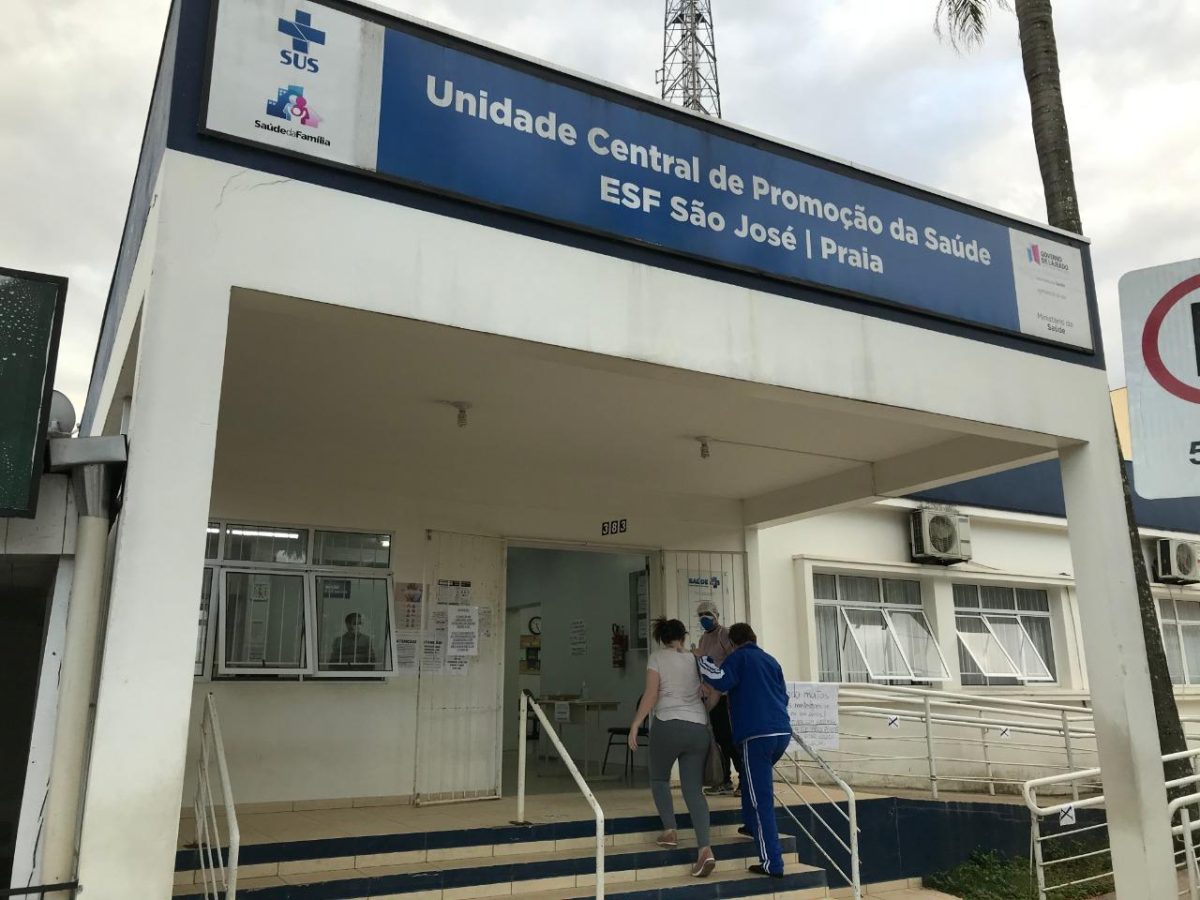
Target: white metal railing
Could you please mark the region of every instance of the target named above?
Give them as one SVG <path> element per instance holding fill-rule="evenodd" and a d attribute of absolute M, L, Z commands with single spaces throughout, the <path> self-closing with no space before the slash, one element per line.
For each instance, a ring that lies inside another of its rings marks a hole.
<path fill-rule="evenodd" d="M 1022 795 L 1032 817 L 1031 840 L 1031 855 L 1037 883 L 1039 900 L 1050 900 L 1056 891 L 1113 878 L 1106 820 L 1082 824 L 1077 813 L 1082 810 L 1104 810 L 1106 797 L 1099 793 L 1079 800 L 1077 790 L 1073 800 L 1043 804 L 1037 796 L 1041 789 L 1060 790 L 1065 784 L 1095 784 L 1102 774 L 1099 767 L 1028 780 L 1022 787 Z M 1200 790 L 1172 800 L 1168 805 L 1168 815 L 1173 835 L 1182 839 L 1174 849 L 1175 867 L 1185 875 L 1185 888 L 1178 893 L 1193 900 L 1200 900 L 1200 866 L 1197 861 L 1194 833 L 1200 826 Z M 1163 755 L 1163 763 L 1187 759 L 1193 774 L 1164 781 L 1164 791 L 1170 791 L 1200 785 L 1200 775 L 1195 772 L 1196 758 L 1200 756 L 1200 748 Z M 1047 832 L 1043 829 L 1043 819 L 1058 820 L 1058 828 Z M 1069 840 L 1082 838 L 1093 843 L 1071 848 Z M 1070 849 L 1049 856 L 1046 849 L 1064 845 Z M 1068 873 L 1059 880 L 1054 877 L 1059 871 Z"/>
<path fill-rule="evenodd" d="M 527 742 L 526 738 L 528 710 L 532 710 L 593 811 L 595 816 L 596 832 L 595 868 L 596 874 L 595 897 L 603 899 L 605 891 L 605 818 L 600 805 L 573 761 L 544 711 L 528 692 L 523 690 L 520 697 L 518 756 L 518 768 L 517 821 L 525 825 L 526 771 Z"/>
<path fill-rule="evenodd" d="M 838 831 L 798 788 L 798 784 L 787 778 L 782 763 L 776 766 L 776 772 L 798 800 L 807 808 L 814 821 L 820 823 L 836 843 L 849 856 L 848 872 L 838 863 L 817 838 L 799 819 L 786 802 L 780 804 L 786 813 L 852 890 L 853 900 L 861 900 L 862 894 L 861 888 L 856 798 L 852 789 L 807 742 L 793 731 L 792 739 L 809 758 L 844 794 L 846 805 L 845 811 L 819 781 L 808 772 L 807 768 L 793 761 L 798 783 L 802 775 L 828 801 L 828 808 L 837 812 L 845 822 L 847 829 L 847 839 L 843 839 Z"/>
<path fill-rule="evenodd" d="M 210 692 L 205 699 L 201 728 L 201 743 L 193 808 L 196 828 L 196 841 L 205 898 L 216 900 L 235 900 L 236 894 L 240 834 L 214 695 Z M 223 808 L 227 837 L 227 850 L 223 848 L 220 817 L 217 810 L 218 801 Z M 214 765 L 219 796 L 214 787 Z"/>
<path fill-rule="evenodd" d="M 1083 705 L 1056 704 L 1001 696 L 852 682 L 839 687 L 840 749 L 828 756 L 840 774 L 853 783 L 893 786 L 927 785 L 935 800 L 946 784 L 961 790 L 979 790 L 995 796 L 998 788 L 1015 793 L 1031 774 L 1073 772 L 1099 761 L 1092 711 Z M 1087 786 L 1073 781 L 1068 786 L 1074 795 Z"/>

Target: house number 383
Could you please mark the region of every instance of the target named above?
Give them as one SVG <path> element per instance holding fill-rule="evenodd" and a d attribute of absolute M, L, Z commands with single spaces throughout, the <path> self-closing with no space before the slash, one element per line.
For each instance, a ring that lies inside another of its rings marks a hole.
<path fill-rule="evenodd" d="M 617 520 L 611 520 L 603 522 L 601 528 L 601 536 L 607 536 L 626 533 L 627 529 L 627 519 L 622 518 Z"/>

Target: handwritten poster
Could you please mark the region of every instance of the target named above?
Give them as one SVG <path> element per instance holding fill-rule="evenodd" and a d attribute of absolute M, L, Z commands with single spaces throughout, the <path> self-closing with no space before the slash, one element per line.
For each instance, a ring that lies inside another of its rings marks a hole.
<path fill-rule="evenodd" d="M 827 683 L 787 682 L 789 719 L 793 730 L 814 750 L 837 750 L 839 746 L 838 725 L 838 685 Z M 793 741 L 788 752 L 801 752 L 798 744 Z"/>

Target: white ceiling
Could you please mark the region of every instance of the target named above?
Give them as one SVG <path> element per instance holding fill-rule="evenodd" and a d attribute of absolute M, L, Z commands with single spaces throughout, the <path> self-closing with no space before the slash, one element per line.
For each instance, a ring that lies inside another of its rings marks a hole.
<path fill-rule="evenodd" d="M 439 485 L 505 479 L 533 484 L 572 481 L 620 485 L 651 491 L 735 499 L 749 497 L 951 440 L 956 431 L 903 421 L 904 412 L 838 401 L 787 391 L 295 299 L 236 290 L 231 309 L 218 438 L 218 461 L 280 480 L 306 473 L 350 486 L 386 481 L 397 488 L 437 489 Z M 469 427 L 458 429 L 451 400 L 470 401 Z M 701 460 L 696 436 L 711 436 L 711 458 Z"/>

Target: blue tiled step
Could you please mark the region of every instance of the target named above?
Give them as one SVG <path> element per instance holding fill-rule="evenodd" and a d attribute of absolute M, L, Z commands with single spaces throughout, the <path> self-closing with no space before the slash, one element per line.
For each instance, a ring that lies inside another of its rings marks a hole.
<path fill-rule="evenodd" d="M 255 900 L 357 900 L 361 898 L 445 891 L 450 896 L 492 893 L 487 887 L 512 885 L 503 892 L 531 896 L 541 889 L 582 890 L 585 897 L 594 876 L 594 855 L 587 847 L 568 851 L 545 850 L 519 855 L 465 859 L 440 863 L 424 862 L 407 865 L 335 869 L 307 875 L 285 875 L 280 878 L 246 880 L 238 895 Z M 609 883 L 614 891 L 650 880 L 657 882 L 685 876 L 695 857 L 695 845 L 686 841 L 684 846 L 669 850 L 650 844 L 624 844 L 607 848 L 605 862 Z M 727 873 L 743 877 L 746 865 L 755 859 L 754 843 L 727 835 L 714 841 L 713 848 L 722 884 Z M 808 886 L 824 884 L 824 873 L 814 870 L 804 873 Z M 787 836 L 783 840 L 785 854 L 794 859 L 796 839 Z M 202 896 L 185 888 L 177 888 L 176 899 Z M 710 893 L 702 896 L 722 896 Z"/>
<path fill-rule="evenodd" d="M 825 872 L 795 864 L 788 866 L 783 878 L 775 879 L 752 874 L 743 870 L 719 871 L 706 879 L 697 879 L 684 876 L 666 879 L 649 880 L 623 884 L 606 885 L 605 896 L 619 896 L 626 900 L 707 900 L 711 898 L 725 898 L 767 896 L 783 896 L 793 892 L 826 887 Z M 528 893 L 521 893 L 514 887 L 512 896 L 538 900 L 575 900 L 594 896 L 593 892 L 580 888 L 569 890 Z"/>
<path fill-rule="evenodd" d="M 581 841 L 595 836 L 595 824 L 591 819 L 520 826 L 516 825 L 330 838 L 243 845 L 240 850 L 240 864 L 247 867 L 264 864 L 391 854 L 426 854 L 433 857 L 461 848 L 572 841 Z M 624 836 L 655 833 L 662 827 L 656 815 L 615 818 L 606 823 L 605 833 L 619 841 Z M 742 821 L 739 809 L 711 811 L 711 824 L 717 828 L 739 825 Z M 192 871 L 197 865 L 197 851 L 192 848 L 177 851 L 175 872 Z M 690 828 L 690 817 L 681 814 L 678 819 L 681 830 Z"/>

